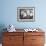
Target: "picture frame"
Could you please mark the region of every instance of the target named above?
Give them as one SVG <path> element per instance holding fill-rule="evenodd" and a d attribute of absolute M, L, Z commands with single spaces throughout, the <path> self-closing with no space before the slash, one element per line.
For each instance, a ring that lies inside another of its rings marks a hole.
<path fill-rule="evenodd" d="M 17 21 L 24 22 L 34 22 L 35 20 L 35 7 L 18 7 L 17 10 Z"/>

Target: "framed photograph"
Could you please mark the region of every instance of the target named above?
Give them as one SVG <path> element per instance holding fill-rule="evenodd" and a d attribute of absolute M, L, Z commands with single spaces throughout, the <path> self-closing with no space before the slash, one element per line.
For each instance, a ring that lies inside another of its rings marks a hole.
<path fill-rule="evenodd" d="M 23 22 L 34 22 L 35 20 L 35 8 L 33 7 L 18 7 L 17 10 L 17 20 Z"/>

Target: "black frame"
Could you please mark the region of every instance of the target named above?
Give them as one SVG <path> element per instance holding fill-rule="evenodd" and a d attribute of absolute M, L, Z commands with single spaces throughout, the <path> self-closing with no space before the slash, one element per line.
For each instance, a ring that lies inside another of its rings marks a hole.
<path fill-rule="evenodd" d="M 35 7 L 18 7 L 17 10 L 17 21 L 26 22 L 34 22 L 35 20 Z"/>

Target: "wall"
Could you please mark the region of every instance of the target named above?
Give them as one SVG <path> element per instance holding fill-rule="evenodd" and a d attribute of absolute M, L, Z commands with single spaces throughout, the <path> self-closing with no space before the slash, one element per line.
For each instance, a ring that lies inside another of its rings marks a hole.
<path fill-rule="evenodd" d="M 0 30 L 0 32 L 3 26 L 3 28 L 9 26 L 7 25 L 12 24 L 17 28 L 22 28 L 20 29 L 27 28 L 35 28 L 39 27 L 42 28 L 46 33 L 46 7 L 45 3 L 46 5 L 46 0 L 0 0 L 0 28 L 1 26 Z M 29 7 L 33 7 L 31 6 L 35 7 L 35 22 L 18 22 L 17 19 L 17 7 L 23 7 L 21 6 Z"/>
<path fill-rule="evenodd" d="M 34 27 L 40 27 L 38 26 L 46 28 L 46 21 L 45 23 L 46 17 L 46 4 L 45 6 L 46 2 L 45 0 L 44 1 L 42 0 L 43 1 L 39 0 L 1 0 L 1 11 L 0 20 L 0 24 L 4 24 L 6 26 L 10 24 L 12 24 L 17 28 L 27 28 L 31 27 L 29 28 Z M 18 22 L 17 19 L 17 7 L 23 7 L 21 6 L 30 7 L 34 6 L 35 8 L 35 22 Z"/>

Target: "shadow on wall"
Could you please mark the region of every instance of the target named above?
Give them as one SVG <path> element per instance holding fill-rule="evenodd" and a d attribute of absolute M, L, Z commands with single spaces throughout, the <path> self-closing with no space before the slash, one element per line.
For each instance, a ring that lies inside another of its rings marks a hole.
<path fill-rule="evenodd" d="M 2 43 L 2 38 L 3 34 L 1 34 L 7 30 L 5 29 L 4 31 L 4 28 L 6 28 L 4 24 L 0 24 L 0 43 Z"/>

